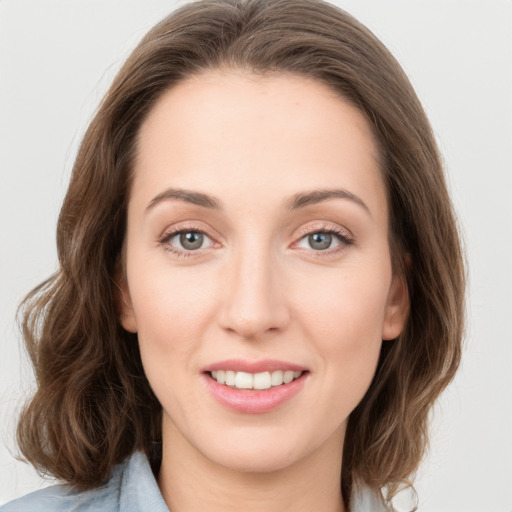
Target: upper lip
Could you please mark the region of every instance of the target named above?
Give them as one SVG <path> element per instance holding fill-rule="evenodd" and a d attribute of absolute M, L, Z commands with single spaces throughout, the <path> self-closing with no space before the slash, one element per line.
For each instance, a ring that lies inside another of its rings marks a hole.
<path fill-rule="evenodd" d="M 209 372 L 221 370 L 236 371 L 251 373 L 259 373 L 267 371 L 271 372 L 279 370 L 287 371 L 288 370 L 296 372 L 297 371 L 308 371 L 304 366 L 298 364 L 272 359 L 253 361 L 238 359 L 231 359 L 213 363 L 202 368 L 202 372 Z"/>

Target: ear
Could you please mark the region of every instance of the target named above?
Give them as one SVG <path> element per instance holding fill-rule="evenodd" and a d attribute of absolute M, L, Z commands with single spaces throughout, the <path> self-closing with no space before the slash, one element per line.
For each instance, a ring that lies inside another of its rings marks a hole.
<path fill-rule="evenodd" d="M 116 304 L 120 322 L 125 330 L 132 333 L 136 333 L 138 329 L 135 315 L 130 295 L 126 278 L 123 272 L 118 272 L 115 281 L 116 293 L 115 291 L 116 300 Z"/>
<path fill-rule="evenodd" d="M 403 331 L 408 316 L 410 303 L 408 291 L 405 279 L 402 275 L 396 274 L 393 277 L 388 296 L 387 301 L 385 314 L 382 331 L 382 340 L 392 340 L 397 338 Z"/>

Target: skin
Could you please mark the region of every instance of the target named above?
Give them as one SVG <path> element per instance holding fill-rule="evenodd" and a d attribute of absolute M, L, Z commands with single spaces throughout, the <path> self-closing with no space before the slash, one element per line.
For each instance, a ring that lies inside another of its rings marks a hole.
<path fill-rule="evenodd" d="M 392 273 L 388 236 L 388 211 L 385 187 L 377 160 L 377 146 L 364 116 L 324 85 L 304 77 L 281 74 L 258 76 L 235 70 L 215 70 L 185 80 L 164 94 L 141 126 L 138 155 L 128 210 L 128 224 L 125 245 L 125 278 L 121 283 L 121 323 L 128 331 L 137 332 L 146 375 L 163 408 L 163 460 L 158 480 L 163 496 L 172 512 L 217 511 L 344 511 L 340 482 L 343 444 L 348 416 L 361 400 L 373 378 L 383 340 L 392 340 L 401 333 L 407 312 L 407 294 L 402 281 Z M 205 388 L 203 366 L 232 358 L 254 361 L 276 359 L 304 366 L 308 371 L 301 391 L 275 410 L 261 414 L 248 414 L 232 411 L 219 404 Z M 334 197 L 290 210 L 286 205 L 296 194 L 328 189 L 342 189 L 359 198 Z M 223 208 L 212 209 L 175 198 L 160 198 L 170 188 L 204 193 L 216 198 Z M 207 233 L 200 249 L 186 249 L 172 230 Z M 328 249 L 312 248 L 309 234 L 337 230 Z"/>

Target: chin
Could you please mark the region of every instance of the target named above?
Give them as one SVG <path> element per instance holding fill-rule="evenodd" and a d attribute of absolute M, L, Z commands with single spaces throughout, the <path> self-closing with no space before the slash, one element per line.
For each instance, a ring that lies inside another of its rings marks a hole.
<path fill-rule="evenodd" d="M 320 448 L 322 437 L 318 432 L 298 431 L 293 432 L 290 426 L 278 426 L 274 424 L 269 428 L 251 428 L 247 425 L 216 436 L 214 442 L 201 443 L 205 446 L 196 446 L 210 461 L 217 465 L 233 471 L 244 473 L 269 473 L 279 471 L 290 467 L 306 459 Z M 342 439 L 336 439 L 336 443 L 342 444 Z M 330 437 L 327 431 L 325 437 Z"/>
<path fill-rule="evenodd" d="M 221 448 L 221 453 L 212 453 L 210 460 L 214 463 L 229 470 L 244 473 L 269 473 L 282 470 L 294 464 L 300 456 L 297 451 L 291 448 L 287 450 L 282 447 L 279 449 L 275 447 L 263 447 L 254 445 L 245 449 L 234 446 L 231 449 Z"/>

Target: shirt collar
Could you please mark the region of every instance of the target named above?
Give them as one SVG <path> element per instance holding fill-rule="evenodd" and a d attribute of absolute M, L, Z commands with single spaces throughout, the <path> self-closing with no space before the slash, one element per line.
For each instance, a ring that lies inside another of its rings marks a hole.
<path fill-rule="evenodd" d="M 146 455 L 141 452 L 135 452 L 127 461 L 116 468 L 111 480 L 115 481 L 119 487 L 119 512 L 131 512 L 135 510 L 150 510 L 154 512 L 170 512 L 162 496 Z M 392 512 L 393 509 L 386 505 L 381 495 L 363 486 L 359 486 L 355 488 L 352 500 L 351 512 Z"/>

